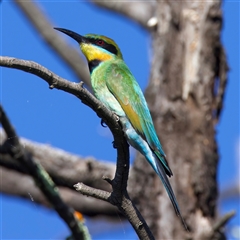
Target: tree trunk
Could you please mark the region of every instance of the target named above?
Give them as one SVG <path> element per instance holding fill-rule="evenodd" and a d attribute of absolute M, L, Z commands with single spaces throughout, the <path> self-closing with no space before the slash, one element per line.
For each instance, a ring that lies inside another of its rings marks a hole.
<path fill-rule="evenodd" d="M 182 213 L 190 232 L 185 231 L 180 220 L 175 214 L 173 207 L 165 190 L 160 180 L 142 155 L 138 154 L 130 175 L 129 192 L 152 231 L 156 239 L 172 239 L 176 240 L 185 239 L 226 239 L 220 228 L 213 230 L 217 219 L 216 203 L 218 195 L 216 177 L 218 158 L 217 145 L 215 139 L 215 126 L 220 115 L 226 82 L 227 65 L 223 48 L 220 39 L 220 34 L 222 22 L 221 5 L 221 0 L 207 1 L 194 0 L 190 1 L 173 1 L 163 0 L 149 3 L 142 1 L 138 2 L 104 1 L 95 1 L 98 5 L 125 15 L 132 19 L 151 32 L 152 36 L 152 60 L 151 73 L 148 87 L 146 91 L 146 96 L 156 129 L 174 175 L 170 180 Z M 24 4 L 20 1 L 15 1 L 25 13 L 45 39 L 56 51 L 60 51 L 58 42 L 55 37 L 51 38 L 46 34 L 46 25 L 50 27 L 50 23 L 40 24 L 44 16 L 37 14 L 35 8 L 32 16 L 34 5 Z M 89 162 L 84 177 L 88 175 L 95 180 L 102 176 L 94 176 L 92 171 L 93 163 Z M 55 178 L 64 177 L 60 173 L 53 170 L 52 174 Z M 71 56 L 66 58 L 71 66 L 70 59 L 75 60 Z M 80 70 L 79 74 L 84 80 L 84 74 Z M 6 166 L 12 164 L 8 160 Z M 146 20 L 153 16 L 150 22 Z M 60 56 L 66 56 L 60 52 Z M 17 195 L 21 195 L 18 191 Z"/>
<path fill-rule="evenodd" d="M 204 239 L 204 234 L 211 230 L 213 223 L 217 220 L 216 207 L 218 192 L 216 178 L 216 172 L 218 161 L 218 154 L 215 136 L 215 125 L 219 116 L 226 78 L 227 69 L 224 52 L 220 40 L 220 35 L 222 19 L 220 1 L 195 1 L 158 1 L 156 11 L 157 24 L 152 31 L 153 48 L 152 52 L 153 56 L 149 86 L 146 91 L 146 96 L 156 129 L 174 175 L 170 180 L 178 201 L 182 214 L 188 225 L 190 233 L 186 232 L 175 214 L 174 210 L 159 178 L 149 166 L 144 157 L 138 154 L 133 168 L 132 179 L 130 186 L 133 190 L 134 199 L 138 204 L 141 211 L 156 239 L 186 239 L 189 233 L 193 239 Z M 223 239 L 224 235 L 214 235 L 214 239 Z"/>

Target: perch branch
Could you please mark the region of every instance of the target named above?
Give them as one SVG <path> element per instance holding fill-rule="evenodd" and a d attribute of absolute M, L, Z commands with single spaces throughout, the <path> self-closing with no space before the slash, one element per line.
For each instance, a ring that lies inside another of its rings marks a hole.
<path fill-rule="evenodd" d="M 109 202 L 114 205 L 126 216 L 138 235 L 140 239 L 155 239 L 145 221 L 130 199 L 127 192 L 127 184 L 129 168 L 129 148 L 120 126 L 114 114 L 109 110 L 99 101 L 86 89 L 83 88 L 82 83 L 79 84 L 70 82 L 58 76 L 44 67 L 34 62 L 28 61 L 7 57 L 0 57 L 0 66 L 18 69 L 34 74 L 40 77 L 48 83 L 51 89 L 56 88 L 65 91 L 74 95 L 80 99 L 84 103 L 94 110 L 101 119 L 107 124 L 114 136 L 114 143 L 117 149 L 117 167 L 115 176 L 112 182 L 113 191 L 109 198 Z"/>

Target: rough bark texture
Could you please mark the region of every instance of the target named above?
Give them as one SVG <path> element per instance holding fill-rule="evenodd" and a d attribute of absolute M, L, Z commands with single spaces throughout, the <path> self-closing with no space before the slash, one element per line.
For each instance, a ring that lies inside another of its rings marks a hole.
<path fill-rule="evenodd" d="M 115 164 L 107 162 L 102 162 L 91 157 L 83 158 L 76 155 L 71 154 L 62 150 L 51 146 L 46 144 L 41 144 L 27 140 L 28 139 L 21 138 L 20 140 L 21 144 L 27 152 L 31 154 L 35 159 L 37 159 L 44 168 L 49 174 L 57 185 L 68 187 L 74 189 L 73 185 L 80 181 L 81 181 L 90 186 L 108 191 L 111 189 L 107 183 L 102 179 L 103 176 L 107 176 L 110 178 L 114 177 Z M 9 143 L 6 142 L 6 137 L 3 131 L 2 132 L 0 128 L 0 165 L 10 169 L 14 169 L 22 173 L 26 173 L 26 169 L 22 165 L 15 161 L 11 155 L 7 152 Z M 3 154 L 4 146 L 6 152 Z M 2 183 L 5 184 L 6 180 Z"/>
<path fill-rule="evenodd" d="M 3 167 L 0 167 L 1 176 L 2 180 L 0 186 L 0 192 L 4 194 L 11 195 L 23 198 L 29 200 L 35 204 L 37 203 L 43 206 L 47 207 L 52 208 L 51 204 L 47 200 L 35 183 L 33 179 L 28 175 L 22 174 L 13 170 L 8 169 Z M 112 217 L 110 219 L 119 218 L 119 214 L 114 206 L 102 201 L 97 200 L 93 198 L 88 198 L 78 193 L 74 190 L 72 190 L 66 187 L 58 186 L 59 191 L 62 198 L 66 204 L 78 211 L 87 216 L 97 216 Z"/>
<path fill-rule="evenodd" d="M 185 232 L 175 213 L 167 195 L 158 177 L 150 168 L 144 157 L 138 154 L 134 166 L 134 173 L 132 177 L 138 184 L 139 188 L 133 187 L 135 201 L 139 204 L 140 210 L 150 226 L 156 239 L 186 239 L 187 235 L 191 235 L 193 239 L 204 239 L 203 237 L 211 228 L 216 219 L 216 205 L 218 193 L 216 179 L 216 172 L 218 160 L 218 153 L 215 138 L 215 124 L 221 108 L 217 102 L 222 89 L 215 90 L 217 80 L 225 86 L 227 69 L 224 54 L 220 40 L 220 34 L 222 18 L 220 1 L 161 1 L 157 3 L 156 14 L 158 24 L 152 32 L 153 46 L 153 56 L 149 86 L 146 91 L 146 96 L 153 119 L 169 163 L 174 175 L 171 179 L 171 183 L 177 198 L 183 215 L 190 229 L 190 233 Z M 216 239 L 224 237 L 220 233 Z"/>
<path fill-rule="evenodd" d="M 119 12 L 140 24 L 144 28 L 152 32 L 152 64 L 149 85 L 146 91 L 146 96 L 153 119 L 169 163 L 174 175 L 170 180 L 178 201 L 182 214 L 188 225 L 190 232 L 185 232 L 158 177 L 153 171 L 143 156 L 138 154 L 130 174 L 129 193 L 138 205 L 139 209 L 153 233 L 156 239 L 172 239 L 176 240 L 185 239 L 226 239 L 220 231 L 215 231 L 207 236 L 211 231 L 217 220 L 216 205 L 218 194 L 216 178 L 216 172 L 218 161 L 218 153 L 215 138 L 215 126 L 222 108 L 222 103 L 226 82 L 226 76 L 227 68 L 224 51 L 220 39 L 222 20 L 220 0 L 210 1 L 172 1 L 164 0 L 152 3 L 145 10 L 144 15 L 136 14 L 142 11 L 146 3 L 133 2 L 130 8 L 120 2 L 113 4 L 109 1 L 102 1 L 98 4 L 110 10 Z M 101 164 L 96 164 L 92 160 L 83 164 L 76 164 L 74 159 L 66 157 L 63 153 L 57 154 L 54 150 L 52 154 L 59 157 L 58 163 L 53 168 L 45 160 L 45 167 L 55 179 L 63 179 L 65 183 L 73 183 L 78 175 L 82 176 L 84 182 L 96 187 L 96 179 L 101 178 L 103 172 L 112 172 L 112 166 L 105 167 Z M 12 187 L 10 179 L 0 190 L 12 194 L 28 197 L 26 189 L 10 192 L 8 186 Z M 70 201 L 73 197 L 66 188 L 61 188 L 61 192 L 65 201 L 73 207 L 77 201 Z M 40 159 L 44 158 L 43 154 L 39 154 L 38 148 L 34 146 L 27 149 Z M 96 215 L 92 211 L 94 203 L 90 204 L 85 201 L 90 210 L 79 210 L 92 215 Z M 42 196 L 36 193 L 37 203 L 46 204 Z M 94 209 L 96 214 L 102 214 L 102 209 L 106 206 L 102 205 L 101 209 Z M 3 168 L 5 176 L 11 176 L 9 170 Z M 52 158 L 51 150 L 47 149 L 48 153 L 47 157 Z M 108 209 L 107 215 L 112 215 L 112 209 Z M 105 189 L 101 183 L 97 187 Z M 25 177 L 15 174 L 19 179 Z M 70 166 L 66 171 L 66 163 Z M 79 165 L 85 172 L 79 170 Z M 96 172 L 96 168 L 102 170 Z M 17 166 L 12 168 L 18 170 Z M 8 162 L 8 167 L 12 164 Z M 33 187 L 33 183 L 28 183 Z M 64 172 L 60 171 L 64 168 Z"/>

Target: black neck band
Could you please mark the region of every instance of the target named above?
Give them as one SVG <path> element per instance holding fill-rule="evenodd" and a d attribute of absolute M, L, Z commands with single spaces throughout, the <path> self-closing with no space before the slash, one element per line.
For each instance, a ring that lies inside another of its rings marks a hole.
<path fill-rule="evenodd" d="M 95 67 L 97 67 L 101 62 L 101 61 L 96 59 L 94 60 L 93 60 L 88 63 L 90 74 L 91 74 Z"/>

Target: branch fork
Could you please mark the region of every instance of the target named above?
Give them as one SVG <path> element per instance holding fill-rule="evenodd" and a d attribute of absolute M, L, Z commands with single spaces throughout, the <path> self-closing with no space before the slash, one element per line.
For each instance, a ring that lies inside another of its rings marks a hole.
<path fill-rule="evenodd" d="M 109 192 L 89 187 L 80 182 L 73 186 L 84 195 L 91 196 L 108 202 L 118 207 L 118 208 L 128 219 L 140 239 L 154 239 L 154 238 L 150 230 L 142 216 L 128 196 L 127 185 L 129 170 L 129 147 L 122 131 L 119 119 L 115 117 L 116 115 L 108 109 L 87 90 L 88 89 L 83 88 L 83 83 L 76 84 L 60 77 L 39 64 L 34 62 L 8 57 L 0 57 L 0 66 L 18 69 L 35 75 L 46 81 L 51 89 L 55 88 L 72 94 L 81 100 L 86 105 L 93 109 L 97 114 L 106 124 L 110 129 L 114 137 L 114 144 L 117 150 L 117 166 L 115 176 L 113 180 L 108 179 L 104 179 L 111 184 L 113 191 Z"/>

